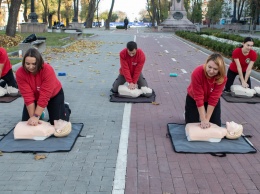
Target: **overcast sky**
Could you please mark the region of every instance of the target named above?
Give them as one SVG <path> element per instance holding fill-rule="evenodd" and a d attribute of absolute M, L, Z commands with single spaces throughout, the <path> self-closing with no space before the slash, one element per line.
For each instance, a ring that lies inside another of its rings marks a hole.
<path fill-rule="evenodd" d="M 115 0 L 113 11 L 121 11 L 126 13 L 130 21 L 133 21 L 135 17 L 136 18 L 139 19 L 139 14 L 140 10 L 145 9 L 146 9 L 146 6 L 147 0 Z M 99 4 L 99 11 L 102 12 L 106 10 L 110 10 L 112 0 L 101 0 Z"/>

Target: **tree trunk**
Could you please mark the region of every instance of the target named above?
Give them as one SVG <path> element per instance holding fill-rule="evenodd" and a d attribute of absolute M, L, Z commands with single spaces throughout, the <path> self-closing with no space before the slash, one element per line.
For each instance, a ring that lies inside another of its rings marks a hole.
<path fill-rule="evenodd" d="M 86 21 L 86 28 L 92 28 L 93 18 L 94 20 L 94 14 L 96 10 L 96 0 L 90 0 L 88 10 Z"/>
<path fill-rule="evenodd" d="M 53 14 L 49 14 L 48 17 L 48 27 L 51 28 L 52 26 L 52 20 Z"/>
<path fill-rule="evenodd" d="M 147 9 L 150 19 L 151 22 L 152 20 L 152 16 L 150 12 L 150 7 L 149 0 L 147 0 Z M 170 12 L 170 8 L 169 6 L 169 10 Z"/>
<path fill-rule="evenodd" d="M 158 11 L 159 15 L 159 23 L 161 23 L 163 19 L 162 13 L 162 9 L 161 2 L 162 1 L 158 0 L 158 5 L 159 13 Z"/>
<path fill-rule="evenodd" d="M 115 0 L 112 0 L 111 7 L 109 12 L 108 17 L 106 21 L 105 28 L 106 30 L 110 30 L 110 23 L 112 15 L 114 4 Z"/>
<path fill-rule="evenodd" d="M 99 17 L 98 13 L 99 9 L 99 6 L 100 0 L 97 0 L 97 5 L 96 9 L 97 13 L 97 17 L 98 27 L 100 27 Z"/>
<path fill-rule="evenodd" d="M 27 12 L 28 10 L 28 0 L 24 0 L 24 10 L 23 15 L 25 23 L 26 22 L 28 22 Z"/>
<path fill-rule="evenodd" d="M 6 3 L 7 3 L 9 14 L 10 12 L 10 0 L 7 0 Z"/>
<path fill-rule="evenodd" d="M 44 8 L 43 18 L 41 19 L 43 19 L 43 23 L 47 23 L 48 9 L 48 0 L 45 0 L 45 4 L 43 1 L 44 0 L 41 0 L 42 4 Z"/>
<path fill-rule="evenodd" d="M 15 37 L 16 31 L 17 19 L 21 3 L 22 3 L 22 0 L 11 0 L 11 5 L 9 11 L 8 24 L 7 22 L 6 35 L 8 36 Z"/>
<path fill-rule="evenodd" d="M 152 14 L 152 26 L 155 26 L 156 12 L 156 7 L 155 0 L 151 0 Z"/>
<path fill-rule="evenodd" d="M 66 27 L 69 27 L 69 21 L 70 23 L 69 19 L 69 16 L 71 8 L 71 1 L 69 0 L 65 0 L 65 11 L 66 23 Z"/>
<path fill-rule="evenodd" d="M 60 10 L 61 4 L 61 0 L 58 0 L 58 12 L 57 10 L 58 17 L 58 21 L 60 21 Z M 66 24 L 66 26 L 67 26 L 67 25 Z"/>
<path fill-rule="evenodd" d="M 242 10 L 243 12 L 245 0 L 241 1 L 239 1 L 238 10 L 238 21 L 240 21 L 242 14 Z"/>

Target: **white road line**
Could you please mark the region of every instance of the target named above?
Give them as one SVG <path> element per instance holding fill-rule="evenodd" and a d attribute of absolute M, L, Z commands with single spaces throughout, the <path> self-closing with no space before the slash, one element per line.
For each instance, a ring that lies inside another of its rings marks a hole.
<path fill-rule="evenodd" d="M 124 111 L 123 116 L 121 133 L 120 138 L 118 153 L 116 166 L 114 179 L 113 186 L 112 194 L 124 194 L 125 189 L 125 185 L 126 181 L 125 182 L 127 163 L 127 158 L 128 142 L 130 126 L 131 109 L 132 105 L 131 103 L 125 103 Z M 134 37 L 134 41 L 136 42 L 136 34 Z"/>
<path fill-rule="evenodd" d="M 171 61 L 176 61 L 176 59 L 174 58 L 170 58 L 173 60 Z"/>
<path fill-rule="evenodd" d="M 167 53 L 169 53 L 169 51 L 167 50 L 164 51 Z"/>
<path fill-rule="evenodd" d="M 182 69 L 180 70 L 184 73 L 186 73 L 188 72 L 184 69 Z"/>
<path fill-rule="evenodd" d="M 125 103 L 124 111 L 123 116 L 121 133 L 120 137 L 120 141 L 119 146 L 117 160 L 116 166 L 114 179 L 113 186 L 112 194 L 124 194 L 125 188 L 126 166 L 127 168 L 127 155 L 128 143 L 130 124 L 131 110 L 132 104 L 130 103 Z"/>

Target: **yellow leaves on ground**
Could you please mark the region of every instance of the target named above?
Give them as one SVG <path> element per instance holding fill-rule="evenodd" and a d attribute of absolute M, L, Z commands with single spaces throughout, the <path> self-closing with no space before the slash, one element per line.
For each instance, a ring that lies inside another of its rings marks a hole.
<path fill-rule="evenodd" d="M 38 160 L 47 158 L 47 156 L 45 155 L 40 155 L 36 154 L 34 157 L 35 160 Z"/>
<path fill-rule="evenodd" d="M 156 102 L 152 102 L 152 105 L 160 105 L 160 104 Z"/>
<path fill-rule="evenodd" d="M 104 43 L 100 41 L 78 40 L 79 41 L 77 41 L 76 41 L 65 48 L 47 48 L 44 54 L 57 53 L 74 52 L 80 52 L 84 50 L 90 51 L 90 52 L 94 54 L 98 54 L 100 52 L 96 51 L 97 47 Z"/>
<path fill-rule="evenodd" d="M 18 35 L 17 35 L 14 37 L 12 37 L 4 35 L 0 35 L 0 46 L 5 48 L 10 47 L 12 47 L 18 45 L 21 41 L 23 39 L 22 36 Z"/>

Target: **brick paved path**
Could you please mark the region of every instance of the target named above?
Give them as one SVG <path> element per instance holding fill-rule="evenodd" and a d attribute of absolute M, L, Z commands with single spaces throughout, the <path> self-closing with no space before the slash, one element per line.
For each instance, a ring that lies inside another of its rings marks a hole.
<path fill-rule="evenodd" d="M 72 110 L 71 121 L 85 123 L 81 135 L 86 137 L 79 137 L 72 151 L 63 153 L 50 153 L 45 160 L 35 161 L 32 154 L 24 153 L 5 153 L 0 158 L 0 194 L 6 193 L 29 194 L 48 193 L 53 194 L 62 193 L 77 194 L 81 193 L 94 194 L 105 194 L 112 193 L 116 168 L 119 168 L 116 164 L 125 105 L 121 103 L 109 103 L 109 90 L 118 73 L 119 60 L 118 53 L 125 45 L 127 41 L 133 40 L 135 36 L 139 47 L 143 49 L 147 57 L 144 73 L 150 87 L 156 91 L 156 101 L 161 105 L 143 104 L 133 104 L 131 109 L 130 128 L 127 161 L 125 194 L 200 193 L 211 194 L 226 193 L 259 193 L 260 182 L 259 171 L 260 173 L 259 154 L 230 154 L 224 158 L 219 158 L 206 154 L 178 154 L 173 151 L 170 139 L 166 138 L 167 124 L 173 122 L 180 123 L 184 122 L 183 114 L 186 88 L 189 83 L 191 70 L 206 60 L 207 55 L 181 41 L 170 33 L 151 33 L 147 29 L 113 30 L 108 31 L 93 29 L 86 29 L 98 35 L 88 39 L 92 41 L 102 41 L 101 45 L 95 52 L 85 49 L 77 53 L 63 53 L 55 55 L 51 55 L 50 62 L 57 72 L 62 71 L 67 72 L 67 76 L 59 78 L 63 85 L 66 99 L 70 104 Z M 222 99 L 222 122 L 233 120 L 237 122 L 248 122 L 244 126 L 245 134 L 253 135 L 252 142 L 256 148 L 260 147 L 259 123 L 260 105 L 227 103 Z M 11 103 L 0 103 L 0 134 L 6 133 L 20 120 L 23 102 L 21 98 Z M 168 77 L 171 72 L 179 73 L 179 77 Z M 113 190 L 114 194 L 124 194 L 123 190 Z M 252 85 L 260 85 L 255 80 Z"/>
<path fill-rule="evenodd" d="M 201 52 L 197 49 L 185 44 L 176 37 L 170 34 L 143 33 L 140 30 L 137 36 L 137 40 L 138 46 L 144 50 L 147 55 L 147 61 L 145 66 L 144 73 L 150 87 L 154 89 L 157 95 L 156 101 L 161 104 L 157 106 L 150 104 L 132 104 L 131 121 L 128 152 L 127 171 L 126 194 L 137 193 L 174 193 L 178 194 L 187 193 L 203 193 L 207 194 L 228 193 L 259 193 L 260 183 L 260 166 L 259 161 L 260 157 L 259 153 L 255 154 L 229 154 L 223 158 L 215 157 L 208 154 L 179 154 L 174 152 L 169 138 L 166 138 L 167 128 L 167 123 L 184 123 L 183 115 L 187 85 L 189 84 L 190 78 L 190 72 L 198 65 L 203 63 L 207 59 L 207 54 Z M 221 98 L 222 108 L 222 123 L 233 120 L 238 123 L 247 122 L 244 126 L 244 133 L 253 135 L 252 142 L 256 148 L 260 147 L 259 143 L 260 135 L 259 121 L 260 105 L 227 103 Z M 178 73 L 179 77 L 169 77 L 170 72 Z M 181 69 L 185 69 L 188 73 L 182 73 Z M 254 81 L 253 85 L 260 85 L 260 83 Z M 173 57 L 177 61 L 172 61 Z"/>

